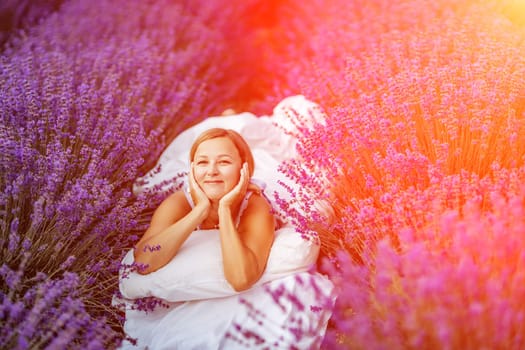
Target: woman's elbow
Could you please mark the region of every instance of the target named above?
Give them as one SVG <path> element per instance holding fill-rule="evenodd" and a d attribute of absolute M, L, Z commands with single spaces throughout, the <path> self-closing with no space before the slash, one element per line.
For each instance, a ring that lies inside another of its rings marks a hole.
<path fill-rule="evenodd" d="M 145 275 L 149 274 L 154 271 L 149 264 L 145 263 L 138 262 L 137 264 L 136 262 L 137 267 L 136 272 L 141 275 Z"/>
<path fill-rule="evenodd" d="M 154 271 L 148 268 L 150 267 L 147 265 L 142 267 L 138 269 L 137 268 L 137 273 L 141 275 L 147 275 Z"/>
<path fill-rule="evenodd" d="M 144 254 L 137 254 L 135 251 L 134 256 L 134 262 L 135 270 L 138 274 L 142 275 L 146 275 L 154 271 L 155 270 L 152 265 L 150 259 Z"/>
<path fill-rule="evenodd" d="M 249 289 L 257 282 L 259 278 L 251 278 L 247 276 L 237 276 L 236 278 L 230 277 L 232 278 L 227 278 L 227 280 L 231 287 L 237 292 L 241 292 Z"/>
<path fill-rule="evenodd" d="M 242 282 L 236 281 L 238 282 L 229 282 L 229 283 L 236 292 L 242 292 L 251 288 L 254 283 Z"/>

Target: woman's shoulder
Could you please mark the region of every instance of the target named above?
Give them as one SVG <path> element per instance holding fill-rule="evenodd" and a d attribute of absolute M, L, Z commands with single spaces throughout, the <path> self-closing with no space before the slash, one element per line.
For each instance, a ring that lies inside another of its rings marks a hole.
<path fill-rule="evenodd" d="M 240 232 L 267 232 L 268 236 L 273 236 L 275 229 L 275 225 L 276 223 L 272 208 L 270 204 L 262 193 L 263 192 L 251 192 L 247 197 L 245 204 L 241 209 L 237 223 L 238 228 Z"/>
<path fill-rule="evenodd" d="M 181 208 L 186 208 L 191 209 L 190 205 L 183 190 L 179 190 L 172 193 L 166 197 L 163 201 L 161 205 L 163 207 L 173 208 L 174 207 Z"/>
<path fill-rule="evenodd" d="M 247 203 L 246 204 L 246 210 L 255 211 L 269 211 L 271 208 L 271 204 L 263 193 L 262 191 L 254 190 L 250 191 L 246 198 Z"/>
<path fill-rule="evenodd" d="M 175 201 L 185 200 L 186 196 L 183 189 L 182 189 L 175 191 L 167 196 L 164 200 Z"/>

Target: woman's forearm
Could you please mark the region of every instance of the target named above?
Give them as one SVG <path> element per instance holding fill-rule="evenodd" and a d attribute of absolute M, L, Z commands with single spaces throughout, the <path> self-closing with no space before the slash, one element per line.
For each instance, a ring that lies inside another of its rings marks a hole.
<path fill-rule="evenodd" d="M 144 239 L 139 241 L 135 247 L 134 252 L 135 263 L 139 264 L 144 267 L 137 271 L 142 274 L 147 274 L 156 270 L 164 266 L 175 256 L 182 245 L 189 236 L 204 219 L 206 214 L 205 208 L 201 206 L 195 206 L 188 214 L 178 221 L 165 229 Z M 148 232 L 146 232 L 145 237 L 148 237 Z"/>
<path fill-rule="evenodd" d="M 235 226 L 232 216 L 230 207 L 223 208 L 219 207 L 219 214 L 221 245 L 223 260 L 223 265 L 225 277 L 232 287 L 237 291 L 241 291 L 247 289 L 256 282 L 260 275 L 260 271 L 255 254 L 243 243 Z"/>

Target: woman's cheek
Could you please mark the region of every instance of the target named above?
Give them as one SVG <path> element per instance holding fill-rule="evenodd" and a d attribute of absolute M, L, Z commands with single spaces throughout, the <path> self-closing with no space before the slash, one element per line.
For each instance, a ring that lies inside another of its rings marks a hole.
<path fill-rule="evenodd" d="M 240 178 L 240 168 L 233 168 L 232 170 L 231 168 L 230 176 L 229 176 L 232 181 L 234 184 L 235 185 L 239 182 Z"/>
<path fill-rule="evenodd" d="M 204 172 L 201 170 L 197 168 L 195 169 L 194 170 L 194 175 L 195 179 L 200 186 L 204 177 Z"/>

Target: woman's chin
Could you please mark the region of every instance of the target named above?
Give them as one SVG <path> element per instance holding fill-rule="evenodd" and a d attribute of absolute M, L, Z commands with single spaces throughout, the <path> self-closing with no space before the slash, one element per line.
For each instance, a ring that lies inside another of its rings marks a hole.
<path fill-rule="evenodd" d="M 221 199 L 224 195 L 225 193 L 222 191 L 207 191 L 205 192 L 208 198 L 212 201 L 217 201 Z"/>

